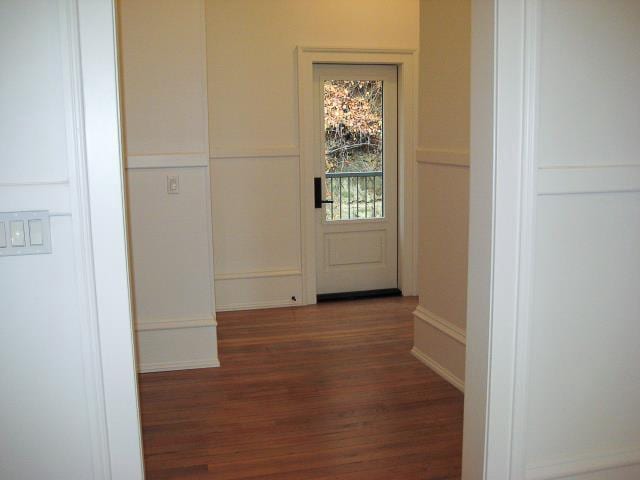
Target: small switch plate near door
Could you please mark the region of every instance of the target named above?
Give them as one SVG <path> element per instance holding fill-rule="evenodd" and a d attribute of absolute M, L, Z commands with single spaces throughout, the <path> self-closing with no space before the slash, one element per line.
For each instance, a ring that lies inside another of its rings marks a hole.
<path fill-rule="evenodd" d="M 20 212 L 0 212 L 0 257 L 9 256 L 44 254 L 51 253 L 50 219 L 48 211 L 24 211 Z"/>
<path fill-rule="evenodd" d="M 179 182 L 179 176 L 175 175 L 170 175 L 168 176 L 167 177 L 167 193 L 170 194 L 178 194 L 180 193 Z"/>

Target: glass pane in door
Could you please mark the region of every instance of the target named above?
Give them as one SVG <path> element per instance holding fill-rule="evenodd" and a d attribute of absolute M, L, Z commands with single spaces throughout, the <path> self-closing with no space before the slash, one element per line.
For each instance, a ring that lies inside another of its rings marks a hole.
<path fill-rule="evenodd" d="M 323 90 L 324 102 L 325 190 L 326 198 L 334 202 L 326 207 L 326 221 L 367 219 L 384 217 L 383 184 L 383 80 L 330 80 L 324 82 Z"/>

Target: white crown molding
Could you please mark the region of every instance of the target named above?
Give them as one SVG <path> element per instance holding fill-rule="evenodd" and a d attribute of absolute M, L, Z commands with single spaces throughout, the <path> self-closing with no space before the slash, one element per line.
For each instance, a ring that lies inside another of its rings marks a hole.
<path fill-rule="evenodd" d="M 207 167 L 209 164 L 208 152 L 201 152 L 199 153 L 179 153 L 153 154 L 127 155 L 127 160 L 126 167 L 128 170 L 135 169 L 163 168 L 184 167 Z"/>
<path fill-rule="evenodd" d="M 538 195 L 553 195 L 587 193 L 601 193 L 636 192 L 640 191 L 640 165 L 626 164 L 616 164 L 612 165 L 577 165 L 569 166 L 557 165 L 543 166 L 538 169 Z"/>
<path fill-rule="evenodd" d="M 215 275 L 215 281 L 238 280 L 245 279 L 266 278 L 285 277 L 298 276 L 302 275 L 301 269 L 283 269 L 281 270 L 270 270 L 250 272 L 219 273 Z"/>
<path fill-rule="evenodd" d="M 640 449 L 623 451 L 599 455 L 591 455 L 572 458 L 562 461 L 544 465 L 528 466 L 526 472 L 526 480 L 552 480 L 570 477 L 574 478 L 579 475 L 584 475 L 596 472 L 626 467 L 634 465 L 640 465 Z"/>
<path fill-rule="evenodd" d="M 464 394 L 464 381 L 451 372 L 451 371 L 443 366 L 426 354 L 416 347 L 414 346 L 410 352 L 413 356 L 448 382 Z"/>
<path fill-rule="evenodd" d="M 206 327 L 217 327 L 217 321 L 213 318 L 182 318 L 166 320 L 167 319 L 139 320 L 135 322 L 135 327 L 136 331 L 168 330 L 175 329 L 195 328 Z"/>
<path fill-rule="evenodd" d="M 441 149 L 419 148 L 416 151 L 416 162 L 420 164 L 469 168 L 470 164 L 469 161 L 470 155 L 468 150 L 450 149 Z"/>
<path fill-rule="evenodd" d="M 445 319 L 436 315 L 419 304 L 413 313 L 415 318 L 424 322 L 435 328 L 459 343 L 466 346 L 466 334 L 465 330 Z"/>
<path fill-rule="evenodd" d="M 234 147 L 230 148 L 214 149 L 210 156 L 210 160 L 240 158 L 280 158 L 299 157 L 299 148 L 295 145 L 275 145 L 277 146 L 257 147 Z"/>

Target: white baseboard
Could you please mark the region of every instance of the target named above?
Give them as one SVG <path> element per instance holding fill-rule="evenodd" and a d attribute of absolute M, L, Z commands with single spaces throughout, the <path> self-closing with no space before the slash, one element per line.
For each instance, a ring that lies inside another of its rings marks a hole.
<path fill-rule="evenodd" d="M 145 373 L 165 371 L 170 371 L 192 369 L 208 368 L 219 367 L 220 365 L 219 360 L 217 358 L 208 360 L 188 361 L 164 362 L 154 363 L 138 364 L 138 373 Z"/>
<path fill-rule="evenodd" d="M 640 472 L 640 449 L 618 452 L 608 454 L 584 456 L 544 465 L 528 466 L 526 473 L 526 480 L 555 480 L 571 478 L 576 480 L 585 477 L 593 478 L 593 474 L 600 472 L 603 474 L 602 479 L 613 477 L 613 471 L 627 467 L 637 465 Z M 628 478 L 640 478 L 636 476 Z M 611 476 L 607 471 L 611 471 Z"/>
<path fill-rule="evenodd" d="M 421 362 L 443 378 L 464 394 L 464 381 L 455 375 L 449 370 L 437 362 L 414 346 L 411 351 L 412 355 Z"/>

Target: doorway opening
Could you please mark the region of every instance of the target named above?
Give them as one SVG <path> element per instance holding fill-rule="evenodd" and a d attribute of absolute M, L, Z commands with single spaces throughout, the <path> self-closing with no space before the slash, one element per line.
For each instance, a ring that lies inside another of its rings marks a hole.
<path fill-rule="evenodd" d="M 397 106 L 397 67 L 393 65 L 325 65 L 314 65 L 314 89 L 316 94 L 314 108 L 314 186 L 316 270 L 317 301 L 357 297 L 400 294 L 398 287 L 397 168 L 398 137 Z"/>

